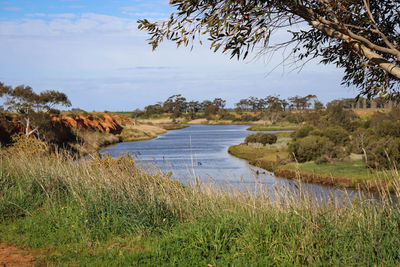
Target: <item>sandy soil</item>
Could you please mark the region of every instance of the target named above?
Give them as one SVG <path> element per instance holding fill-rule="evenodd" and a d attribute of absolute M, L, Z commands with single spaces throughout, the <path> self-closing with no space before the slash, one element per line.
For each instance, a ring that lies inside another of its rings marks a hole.
<path fill-rule="evenodd" d="M 11 245 L 3 244 L 0 243 L 0 266 L 5 266 L 9 267 L 14 266 L 33 266 L 35 263 L 35 258 L 33 255 L 29 254 L 29 251 L 21 249 L 18 248 Z"/>

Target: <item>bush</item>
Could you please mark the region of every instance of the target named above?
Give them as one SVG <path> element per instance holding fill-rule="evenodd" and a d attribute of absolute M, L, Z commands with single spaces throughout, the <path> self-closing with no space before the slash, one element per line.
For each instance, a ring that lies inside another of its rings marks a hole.
<path fill-rule="evenodd" d="M 293 133 L 293 137 L 295 140 L 306 137 L 307 136 L 314 130 L 314 127 L 310 125 L 304 125 Z"/>
<path fill-rule="evenodd" d="M 292 157 L 296 159 L 299 162 L 304 162 L 314 160 L 321 158 L 324 154 L 330 157 L 333 153 L 335 149 L 334 148 L 334 144 L 329 139 L 325 137 L 315 136 L 307 136 L 307 137 L 300 139 L 289 144 L 289 151 Z"/>
<path fill-rule="evenodd" d="M 336 145 L 343 145 L 343 146 L 347 144 L 349 140 L 349 134 L 346 130 L 339 126 L 334 126 L 323 129 L 322 134 L 326 137 Z"/>
<path fill-rule="evenodd" d="M 366 151 L 366 162 L 368 167 L 380 169 L 385 169 L 400 168 L 400 138 L 386 137 L 387 138 L 382 138 L 377 141 L 371 143 L 367 146 Z"/>
<path fill-rule="evenodd" d="M 359 128 L 358 127 L 351 135 L 351 141 L 349 145 L 350 150 L 354 153 L 361 154 L 363 153 L 363 149 L 366 149 L 369 143 L 373 141 L 374 137 L 373 136 L 373 132 L 371 129 Z"/>
<path fill-rule="evenodd" d="M 259 132 L 255 134 L 251 134 L 246 137 L 245 142 L 246 144 L 251 143 L 260 143 L 264 145 L 268 144 L 272 144 L 276 143 L 277 139 L 277 136 L 273 134 Z"/>
<path fill-rule="evenodd" d="M 319 129 L 315 129 L 311 131 L 310 130 L 309 135 L 316 136 L 324 136 L 323 131 Z"/>
<path fill-rule="evenodd" d="M 225 109 L 220 109 L 218 112 L 219 119 L 224 120 L 234 120 L 236 117 L 228 111 Z"/>
<path fill-rule="evenodd" d="M 285 116 L 285 120 L 286 120 L 290 123 L 294 123 L 299 124 L 305 121 L 305 120 L 304 116 L 300 113 L 296 113 L 288 111 Z"/>
<path fill-rule="evenodd" d="M 329 125 L 338 125 L 350 131 L 354 130 L 357 126 L 357 125 L 356 121 L 360 119 L 358 115 L 353 112 L 355 111 L 350 110 L 346 110 L 339 104 L 328 104 L 326 111 L 327 115 L 325 117 L 326 123 Z"/>
<path fill-rule="evenodd" d="M 244 116 L 243 114 L 239 120 L 240 121 L 246 122 L 247 121 L 256 121 L 260 119 L 258 116 L 253 116 L 248 114 L 244 114 Z"/>
<path fill-rule="evenodd" d="M 387 119 L 386 119 L 382 121 L 381 121 L 374 126 L 374 132 L 380 137 L 390 136 L 393 137 L 400 137 L 400 121 L 391 121 Z"/>

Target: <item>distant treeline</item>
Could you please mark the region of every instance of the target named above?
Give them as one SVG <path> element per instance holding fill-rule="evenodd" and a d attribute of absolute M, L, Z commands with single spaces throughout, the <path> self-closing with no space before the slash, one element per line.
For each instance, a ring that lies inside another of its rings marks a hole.
<path fill-rule="evenodd" d="M 196 113 L 204 113 L 205 117 L 218 114 L 225 110 L 226 100 L 220 98 L 216 98 L 213 100 L 205 100 L 201 102 L 191 100 L 189 101 L 180 94 L 171 96 L 163 102 L 159 102 L 155 104 L 146 106 L 143 110 L 137 110 L 134 112 L 134 116 L 150 116 L 157 114 L 170 113 L 175 118 L 179 117 L 183 114 L 189 114 L 189 117 L 194 118 Z M 322 109 L 324 106 L 315 95 L 309 95 L 305 96 L 298 96 L 290 97 L 286 99 L 282 99 L 278 96 L 268 96 L 264 98 L 251 97 L 243 99 L 236 103 L 234 110 L 239 114 L 246 112 L 260 112 L 270 110 L 278 110 L 282 111 L 291 110 L 302 110 L 311 108 Z"/>

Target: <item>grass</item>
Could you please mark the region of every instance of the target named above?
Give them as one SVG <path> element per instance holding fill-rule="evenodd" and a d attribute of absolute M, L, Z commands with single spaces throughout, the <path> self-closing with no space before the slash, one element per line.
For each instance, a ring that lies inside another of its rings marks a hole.
<path fill-rule="evenodd" d="M 141 124 L 132 125 L 134 124 L 127 124 L 129 125 L 124 125 L 124 127 L 121 134 L 122 141 L 126 142 L 135 141 L 147 140 L 155 138 L 160 134 L 163 134 L 167 132 L 167 130 L 161 127 L 153 125 Z"/>
<path fill-rule="evenodd" d="M 272 161 L 276 161 L 278 157 L 279 158 L 286 158 L 288 157 L 288 153 L 287 151 L 283 151 L 273 147 L 254 147 L 243 144 L 239 145 L 234 145 L 230 147 L 229 146 L 228 152 L 233 155 L 240 158 L 245 159 L 250 161 L 250 162 L 259 160 L 263 160 L 271 162 Z"/>
<path fill-rule="evenodd" d="M 335 202 L 320 203 L 302 191 L 279 188 L 273 192 L 256 183 L 250 193 L 201 184 L 184 186 L 158 171 L 145 172 L 128 156 L 115 159 L 109 157 L 78 160 L 62 153 L 48 155 L 42 152 L 13 150 L 0 153 L 0 241 L 34 249 L 40 255 L 36 263 L 40 265 L 139 266 L 167 265 L 172 266 L 242 266 L 277 265 L 350 266 L 369 265 L 395 266 L 400 264 L 400 207 L 385 203 L 356 202 L 347 206 L 339 205 Z"/>
<path fill-rule="evenodd" d="M 298 124 L 286 123 L 279 123 L 275 125 L 254 125 L 248 128 L 247 130 L 252 131 L 270 131 L 289 130 L 295 130 L 300 127 L 299 126 Z"/>
<path fill-rule="evenodd" d="M 162 125 L 158 125 L 162 128 L 169 131 L 170 130 L 174 130 L 183 129 L 188 127 L 187 125 L 177 124 L 160 124 Z"/>
<path fill-rule="evenodd" d="M 371 118 L 372 115 L 377 112 L 381 112 L 385 113 L 390 112 L 391 109 L 389 108 L 384 109 L 382 108 L 370 108 L 366 109 L 353 109 L 353 110 L 361 119 L 366 120 L 370 118 Z"/>
<path fill-rule="evenodd" d="M 356 160 L 352 161 L 345 161 L 341 162 L 327 163 L 317 164 L 313 162 L 299 163 L 301 164 L 292 163 L 275 167 L 278 169 L 288 169 L 295 170 L 297 169 L 301 171 L 320 174 L 335 177 L 349 177 L 355 180 L 359 180 L 382 179 L 386 179 L 393 180 L 393 175 L 391 171 L 385 171 L 373 170 L 366 168 L 365 163 L 361 160 Z"/>
<path fill-rule="evenodd" d="M 276 143 L 271 145 L 259 146 L 250 145 L 243 144 L 230 146 L 227 152 L 235 156 L 249 161 L 250 164 L 272 171 L 275 165 L 280 164 L 282 160 L 286 160 L 289 155 L 287 149 L 287 144 L 289 143 L 291 132 L 283 132 L 275 134 L 278 138 Z"/>
<path fill-rule="evenodd" d="M 75 131 L 76 136 L 78 137 L 77 141 L 69 144 L 78 151 L 83 154 L 87 154 L 95 152 L 102 148 L 122 141 L 121 137 L 116 135 L 104 133 L 99 131 L 94 131 L 85 130 L 81 131 Z"/>

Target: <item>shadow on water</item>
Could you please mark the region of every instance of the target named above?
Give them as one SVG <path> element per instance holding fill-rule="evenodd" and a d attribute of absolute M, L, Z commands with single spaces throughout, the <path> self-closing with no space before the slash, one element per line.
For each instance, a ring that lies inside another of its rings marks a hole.
<path fill-rule="evenodd" d="M 198 186 L 206 184 L 217 188 L 255 193 L 267 190 L 271 196 L 284 196 L 288 198 L 300 192 L 306 192 L 314 197 L 319 202 L 334 202 L 340 205 L 352 202 L 355 198 L 361 201 L 379 201 L 379 195 L 371 193 L 366 193 L 353 190 L 299 182 L 293 180 L 275 177 L 272 173 L 250 165 L 246 161 L 230 155 L 227 151 L 229 146 L 242 143 L 249 133 L 246 129 L 249 125 L 191 125 L 190 127 L 179 130 L 171 131 L 152 140 L 120 143 L 102 150 L 101 153 L 107 153 L 114 157 L 128 153 L 137 157 L 142 166 L 148 170 L 167 173 L 174 179 L 187 185 Z M 284 131 L 268 131 L 271 133 Z"/>

